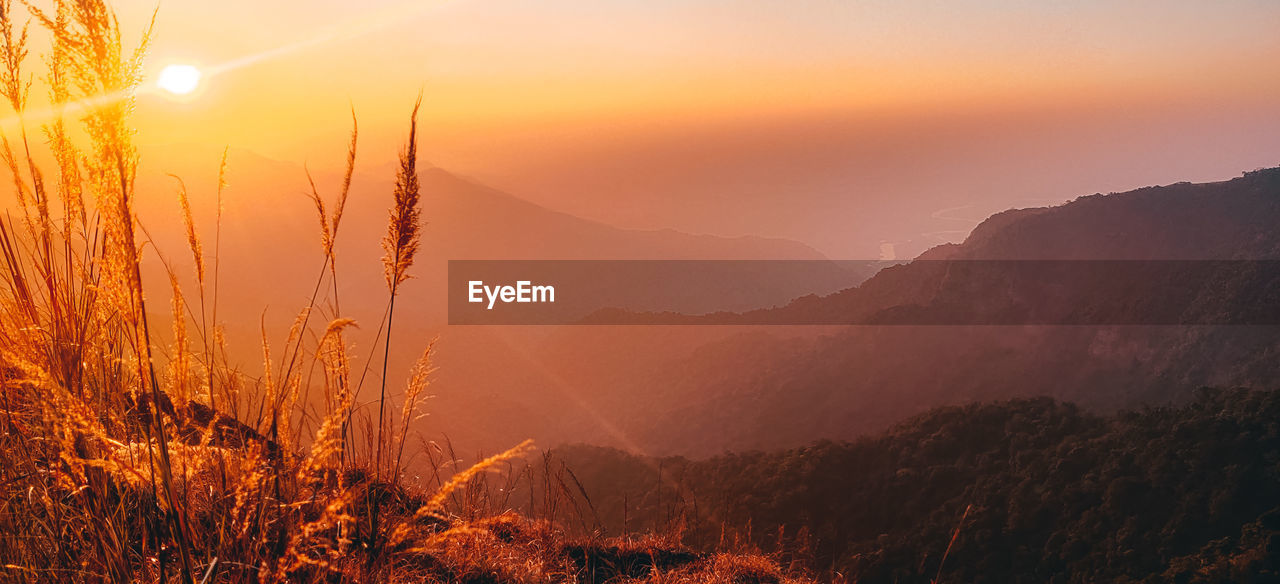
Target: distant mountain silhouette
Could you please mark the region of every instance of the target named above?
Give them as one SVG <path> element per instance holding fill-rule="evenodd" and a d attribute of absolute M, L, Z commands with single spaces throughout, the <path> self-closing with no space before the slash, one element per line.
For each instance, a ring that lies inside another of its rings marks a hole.
<path fill-rule="evenodd" d="M 964 243 L 934 248 L 910 264 L 887 268 L 862 285 L 827 296 L 804 297 L 784 307 L 748 313 L 762 323 L 776 316 L 779 322 L 894 322 L 895 311 L 914 312 L 923 323 L 946 323 L 948 314 L 979 314 L 978 322 L 1026 323 L 1020 311 L 1081 311 L 1050 294 L 1010 297 L 1010 274 L 962 268 L 993 260 L 1109 260 L 1113 266 L 1162 266 L 1158 278 L 1116 272 L 1117 277 L 1056 282 L 1063 297 L 1091 298 L 1114 311 L 1091 326 L 861 326 L 825 329 L 815 338 L 795 335 L 791 327 L 748 328 L 737 335 L 712 342 L 634 382 L 611 406 L 629 413 L 613 420 L 630 441 L 652 451 L 692 454 L 797 445 L 821 438 L 853 438 L 934 406 L 1009 397 L 1046 395 L 1105 410 L 1183 399 L 1200 385 L 1271 387 L 1280 372 L 1280 326 L 1180 326 L 1179 322 L 1277 323 L 1280 289 L 1274 263 L 1280 251 L 1280 169 L 1268 169 L 1220 183 L 1145 188 L 1126 193 L 1083 197 L 1058 207 L 1010 211 L 988 218 Z M 668 315 L 636 315 L 636 322 L 733 322 L 733 318 L 684 318 Z M 1127 316 L 1163 326 L 1125 326 Z M 1014 272 L 1028 284 L 1044 274 Z M 1263 263 L 1202 261 L 1198 260 L 1271 260 Z M 1205 266 L 1226 266 L 1209 273 L 1193 273 Z"/>
<path fill-rule="evenodd" d="M 608 395 L 623 385 L 606 382 L 613 374 L 682 356 L 701 344 L 725 335 L 710 329 L 669 335 L 654 344 L 645 336 L 612 339 L 576 338 L 564 331 L 540 327 L 446 327 L 445 285 L 448 259 L 824 259 L 816 250 L 795 241 L 757 237 L 722 237 L 665 230 L 649 231 L 621 229 L 552 210 L 435 167 L 421 171 L 424 228 L 419 258 L 402 290 L 388 378 L 389 394 L 398 396 L 408 370 L 430 340 L 440 334 L 437 375 L 421 432 L 434 439 L 446 433 L 464 448 L 506 448 L 530 436 L 552 442 L 599 432 L 598 414 L 588 407 L 595 395 Z M 322 268 L 318 223 L 303 167 L 232 149 L 228 161 L 228 187 L 223 195 L 218 319 L 226 328 L 230 356 L 249 376 L 262 374 L 263 340 L 269 342 L 276 367 L 290 326 L 310 296 Z M 380 240 L 385 231 L 394 178 L 391 168 L 378 169 L 359 163 L 337 240 L 339 307 L 326 302 L 310 324 L 321 327 L 337 314 L 355 319 L 360 327 L 347 330 L 356 369 L 364 366 L 385 308 L 387 293 L 382 271 Z M 207 253 L 213 253 L 215 192 L 220 151 L 210 150 L 205 157 L 188 155 L 188 150 L 159 148 L 145 153 L 146 165 L 139 179 L 139 213 L 156 245 L 176 268 L 190 302 L 195 302 L 194 281 L 172 174 L 184 178 Z M 745 290 L 743 301 L 762 306 L 781 304 L 806 291 L 835 291 L 848 284 L 797 282 L 767 290 Z M 144 258 L 148 288 L 167 297 L 168 281 L 150 248 Z M 331 206 L 341 177 L 328 171 L 312 171 L 319 192 Z M 555 371 L 561 364 L 572 367 L 574 382 L 587 373 L 592 381 L 572 386 Z M 368 375 L 365 390 L 376 385 L 378 368 Z M 556 355 L 557 363 L 548 363 L 543 346 Z M 167 326 L 157 333 L 163 344 Z"/>
<path fill-rule="evenodd" d="M 727 237 L 662 230 L 624 230 L 542 207 L 510 194 L 484 186 L 435 166 L 421 170 L 423 231 L 422 250 L 408 294 L 418 297 L 423 327 L 443 325 L 445 309 L 443 292 L 448 259 L 825 259 L 817 250 L 796 241 L 751 236 Z M 230 270 L 255 273 L 255 285 L 241 287 L 233 280 L 224 281 L 228 310 L 246 309 L 254 322 L 265 304 L 279 310 L 303 302 L 320 268 L 319 229 L 304 167 L 233 149 L 228 156 L 228 187 L 225 193 L 220 264 Z M 357 163 L 357 171 L 336 242 L 342 293 L 355 296 L 349 306 L 377 304 L 383 290 L 380 239 L 385 231 L 394 177 L 390 168 L 374 173 Z M 187 155 L 175 160 L 159 149 L 150 153 L 139 188 L 148 195 L 141 203 L 139 212 L 160 248 L 180 266 L 188 258 L 179 207 L 170 195 L 178 184 L 168 173 L 182 177 L 191 193 L 197 217 L 210 238 L 219 152 L 209 152 L 207 159 Z M 332 206 L 340 177 L 329 171 L 313 172 L 320 195 Z M 771 296 L 759 302 L 765 307 L 788 300 Z M 369 313 L 380 315 L 380 306 Z"/>
<path fill-rule="evenodd" d="M 872 326 L 838 327 L 595 326 L 591 327 L 449 327 L 439 346 L 439 371 L 422 431 L 433 438 L 445 433 L 464 449 L 499 450 L 530 436 L 541 443 L 588 442 L 656 453 L 711 454 L 727 450 L 794 446 L 822 438 L 853 438 L 933 407 L 979 400 L 1046 395 L 1102 409 L 1181 400 L 1201 385 L 1270 387 L 1280 372 L 1280 343 L 1275 327 L 1207 326 Z M 937 247 L 919 256 L 923 260 L 1207 260 L 1280 259 L 1280 169 L 1269 169 L 1219 183 L 1148 188 L 1120 194 L 1086 196 L 1062 206 L 1001 212 L 981 223 L 964 243 Z M 822 257 L 801 243 L 761 238 L 722 238 L 665 231 L 623 230 L 549 210 L 436 168 L 422 173 L 425 220 L 422 257 L 404 291 L 404 307 L 388 385 L 398 386 L 408 366 L 430 339 L 443 331 L 446 260 L 470 258 L 527 259 L 809 259 Z M 255 324 L 266 306 L 268 339 L 278 347 L 320 271 L 319 236 L 301 168 L 233 151 L 222 234 L 220 321 Z M 378 242 L 385 227 L 392 177 L 359 168 L 338 241 L 341 314 L 362 324 L 350 337 L 357 350 L 367 353 L 385 299 Z M 804 297 L 775 310 L 827 317 L 866 314 L 947 298 L 952 305 L 1003 308 L 984 288 L 990 280 L 946 278 L 928 269 L 937 261 L 894 267 L 853 289 Z M 139 202 L 157 246 L 181 264 L 186 250 L 176 203 L 163 196 Z M 1205 307 L 1228 310 L 1275 307 L 1275 290 L 1259 289 L 1242 277 L 1219 291 L 1201 291 Z M 217 156 L 198 169 L 165 166 L 163 158 L 150 157 L 151 170 L 180 173 L 192 190 L 197 214 L 208 219 Z M 260 371 L 260 330 L 228 330 L 231 346 L 249 371 Z M 336 179 L 317 173 L 321 194 L 331 199 Z M 142 185 L 145 193 L 172 191 L 172 179 Z M 1177 281 L 1150 285 L 1149 290 L 1177 290 Z M 786 303 L 763 295 L 759 306 Z"/>
<path fill-rule="evenodd" d="M 638 314 L 627 317 L 615 311 L 600 316 L 609 320 L 635 323 L 742 324 L 767 323 L 952 324 L 1099 323 L 1104 324 L 1257 323 L 1280 324 L 1280 284 L 1274 272 L 1280 257 L 1280 168 L 1252 172 L 1234 180 L 1208 184 L 1181 183 L 1165 187 L 1150 187 L 1121 194 L 1085 196 L 1058 207 L 1012 210 L 999 213 L 982 222 L 963 243 L 934 247 L 909 264 L 888 267 L 863 284 L 826 296 L 805 296 L 785 306 L 737 314 L 723 313 L 711 315 Z M 1212 289 L 1195 289 L 1211 283 Z"/>

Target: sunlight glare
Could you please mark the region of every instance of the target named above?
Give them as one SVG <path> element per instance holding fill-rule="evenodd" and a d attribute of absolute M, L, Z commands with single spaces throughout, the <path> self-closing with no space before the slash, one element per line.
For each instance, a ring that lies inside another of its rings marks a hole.
<path fill-rule="evenodd" d="M 187 95 L 196 89 L 200 81 L 202 74 L 197 68 L 191 65 L 182 65 L 176 64 L 167 66 L 161 71 L 156 82 L 158 87 L 170 93 L 177 95 Z"/>

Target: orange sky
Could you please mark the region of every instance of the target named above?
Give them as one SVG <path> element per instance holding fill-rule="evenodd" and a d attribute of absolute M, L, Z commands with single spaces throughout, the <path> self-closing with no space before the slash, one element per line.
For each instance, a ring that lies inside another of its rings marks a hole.
<path fill-rule="evenodd" d="M 1057 200 L 1089 191 L 1187 179 L 1223 178 L 1256 166 L 1280 163 L 1279 127 L 1280 77 L 1272 73 L 1280 57 L 1280 4 L 1255 0 L 1217 2 L 1093 1 L 1034 3 L 1003 0 L 907 1 L 761 0 L 320 1 L 226 2 L 162 2 L 148 72 L 174 62 L 199 64 L 212 73 L 195 99 L 179 101 L 148 92 L 138 102 L 139 142 L 146 144 L 230 145 L 317 168 L 341 163 L 352 104 L 360 116 L 362 165 L 373 169 L 390 160 L 400 145 L 407 113 L 419 88 L 425 92 L 423 152 L 428 160 L 549 206 L 627 227 L 668 227 L 730 235 L 754 233 L 803 239 L 834 255 L 861 254 L 865 243 L 841 240 L 839 225 L 818 225 L 834 211 L 846 215 L 908 214 L 925 219 L 943 207 L 970 205 L 980 214 L 1028 200 Z M 1031 188 L 1037 178 L 1063 182 L 1063 176 L 1043 174 L 1039 165 L 1076 156 L 1089 160 L 1059 190 Z M 126 30 L 138 31 L 155 4 L 130 0 L 117 3 Z M 937 181 L 927 182 L 917 172 L 922 155 L 937 161 Z M 879 240 L 915 236 L 928 225 L 902 225 L 902 233 L 874 234 Z M 1133 159 L 1127 170 L 1105 169 L 1107 156 Z M 1028 175 L 1002 183 L 988 178 L 1014 168 Z M 1198 159 L 1206 144 L 1233 144 L 1236 150 L 1213 149 Z M 919 205 L 889 205 L 891 198 L 920 198 Z M 956 158 L 971 161 L 947 175 Z"/>
<path fill-rule="evenodd" d="M 772 2 L 555 0 L 535 3 L 511 1 L 231 2 L 172 2 L 161 4 L 152 65 L 189 60 L 208 65 L 243 64 L 210 80 L 202 100 L 183 106 L 145 101 L 141 110 L 144 131 L 156 141 L 169 137 L 234 142 L 275 155 L 290 154 L 317 136 L 340 138 L 348 102 L 354 103 L 373 134 L 382 134 L 385 124 L 398 123 L 419 86 L 427 91 L 426 119 L 444 133 L 525 129 L 553 121 L 577 121 L 628 114 L 662 119 L 673 116 L 756 116 L 801 111 L 913 107 L 931 109 L 1028 102 L 1093 101 L 1120 96 L 1160 96 L 1161 101 L 1214 93 L 1250 101 L 1276 96 L 1280 80 L 1264 73 L 1280 54 L 1280 9 L 1274 3 L 1104 2 L 1038 3 L 1010 2 Z M 119 2 L 126 24 L 139 24 L 152 3 Z M 392 147 L 370 143 L 370 153 L 386 157 Z"/>

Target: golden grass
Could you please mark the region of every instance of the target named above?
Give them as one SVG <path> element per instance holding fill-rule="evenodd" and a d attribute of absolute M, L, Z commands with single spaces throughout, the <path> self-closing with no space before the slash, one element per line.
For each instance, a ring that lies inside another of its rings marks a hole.
<path fill-rule="evenodd" d="M 398 169 L 383 259 L 389 294 L 378 337 L 383 344 L 383 371 L 375 429 L 372 412 L 354 407 L 362 379 L 351 382 L 352 358 L 342 332 L 357 323 L 338 314 L 317 334 L 310 333 L 311 318 L 323 301 L 339 311 L 335 243 L 354 173 L 358 132 L 354 120 L 344 178 L 330 206 L 307 175 L 320 224 L 322 263 L 310 301 L 300 311 L 276 364 L 264 329 L 262 373 L 254 378 L 229 365 L 218 319 L 218 255 L 227 160 L 224 152 L 217 185 L 218 211 L 212 254 L 207 253 L 183 182 L 178 178 L 177 193 L 198 294 L 190 303 L 168 261 L 173 344 L 161 352 L 151 331 L 140 264 L 146 236 L 133 208 L 138 161 L 129 118 L 150 31 L 128 52 L 113 13 L 103 0 L 54 0 L 51 10 L 27 6 L 52 43 L 45 62 L 51 104 L 88 103 L 84 144 L 74 143 L 60 115 L 42 126 L 53 165 L 42 170 L 22 122 L 18 136 L 0 135 L 18 206 L 0 220 L 0 580 L 19 582 L 292 582 L 455 581 L 478 576 L 501 582 L 598 581 L 592 558 L 647 558 L 651 565 L 625 577 L 651 581 L 679 581 L 693 565 L 728 575 L 723 558 L 682 554 L 662 568 L 652 551 L 639 552 L 635 542 L 570 544 L 549 525 L 508 515 L 470 521 L 477 511 L 456 508 L 457 493 L 532 449 L 528 442 L 469 467 L 430 491 L 402 480 L 405 446 L 430 380 L 433 341 L 410 372 L 397 425 L 387 414 L 386 370 L 398 287 L 410 276 L 422 229 L 416 159 L 418 99 Z M 0 90 L 20 119 L 29 103 L 28 27 L 13 23 L 10 0 L 0 0 Z M 310 436 L 294 425 L 308 389 L 307 370 L 318 370 L 324 413 Z"/>
<path fill-rule="evenodd" d="M 333 307 L 338 305 L 334 245 L 354 172 L 357 132 L 353 129 L 346 172 L 331 215 L 313 184 L 313 194 L 320 215 L 323 267 L 311 302 L 300 311 L 277 367 L 265 342 L 263 376 L 251 379 L 226 365 L 217 320 L 217 233 L 210 267 L 184 183 L 178 178 L 177 193 L 200 299 L 190 304 L 168 262 L 173 339 L 160 362 L 148 316 L 140 263 L 145 234 L 133 210 L 138 159 L 128 120 L 147 39 L 128 52 L 110 8 L 100 0 L 55 0 L 51 9 L 28 7 L 53 44 L 47 62 L 51 103 L 92 103 L 83 121 L 87 142 L 76 146 L 60 116 L 42 127 L 55 164 L 45 172 L 22 124 L 16 141 L 3 135 L 3 158 L 12 177 L 18 208 L 0 222 L 0 387 L 3 391 L 3 432 L 0 436 L 0 563 L 4 577 L 18 581 L 267 581 L 378 578 L 393 555 L 384 542 L 419 537 L 418 530 L 440 531 L 448 520 L 437 501 L 410 508 L 398 503 L 411 492 L 398 484 L 407 436 L 432 370 L 429 346 L 410 377 L 398 432 L 378 430 L 361 458 L 348 450 L 353 398 L 350 357 L 341 332 L 356 323 L 339 317 L 327 324 L 315 347 L 306 347 L 307 329 L 326 275 L 333 284 Z M 418 239 L 419 205 L 414 163 L 415 120 L 395 193 L 391 240 L 395 286 L 408 277 Z M 0 0 L 0 90 L 21 120 L 29 102 L 28 27 L 13 22 L 11 2 Z M 325 413 L 313 436 L 300 436 L 294 427 L 305 368 L 322 370 Z M 446 494 L 514 451 L 461 474 L 439 491 Z M 219 176 L 219 224 L 226 165 L 225 154 Z M 438 523 L 418 525 L 429 511 Z M 373 467 L 373 476 L 353 471 Z"/>

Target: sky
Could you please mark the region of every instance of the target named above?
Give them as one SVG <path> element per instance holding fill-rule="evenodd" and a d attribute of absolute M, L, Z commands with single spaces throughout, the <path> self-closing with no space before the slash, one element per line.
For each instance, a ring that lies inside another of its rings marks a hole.
<path fill-rule="evenodd" d="M 361 127 L 361 169 L 379 169 L 396 156 L 415 95 L 424 93 L 422 155 L 433 163 L 552 208 L 628 228 L 669 228 L 724 235 L 755 234 L 799 239 L 833 256 L 864 257 L 897 242 L 905 250 L 962 237 L 977 219 L 1002 208 L 1067 200 L 1078 195 L 1186 180 L 1225 179 L 1256 167 L 1280 164 L 1280 74 L 1280 2 L 917 0 L 886 1 L 544 0 L 203 2 L 170 0 L 160 3 L 147 71 L 151 78 L 167 63 L 194 63 L 208 73 L 197 95 L 180 101 L 149 91 L 138 102 L 139 141 L 145 145 L 231 146 L 314 168 L 341 165 L 354 107 Z M 156 3 L 122 0 L 116 4 L 126 31 L 140 31 Z"/>
<path fill-rule="evenodd" d="M 160 3 L 152 66 L 187 59 L 213 66 L 243 62 L 242 67 L 222 74 L 199 105 L 179 112 L 191 126 L 209 126 L 216 116 L 227 137 L 252 136 L 269 149 L 291 146 L 265 119 L 327 129 L 324 118 L 343 118 L 349 102 L 375 125 L 401 117 L 419 87 L 427 93 L 427 118 L 450 127 L 549 123 L 616 116 L 757 116 L 810 111 L 879 108 L 939 108 L 1162 95 L 1166 98 L 1222 93 L 1244 98 L 1274 88 L 1278 81 L 1263 68 L 1280 52 L 1274 29 L 1280 22 L 1280 7 L 1273 2 L 982 2 L 655 1 L 552 0 L 548 1 L 252 2 Z M 141 23 L 155 6 L 148 2 L 120 3 L 127 22 Z"/>

